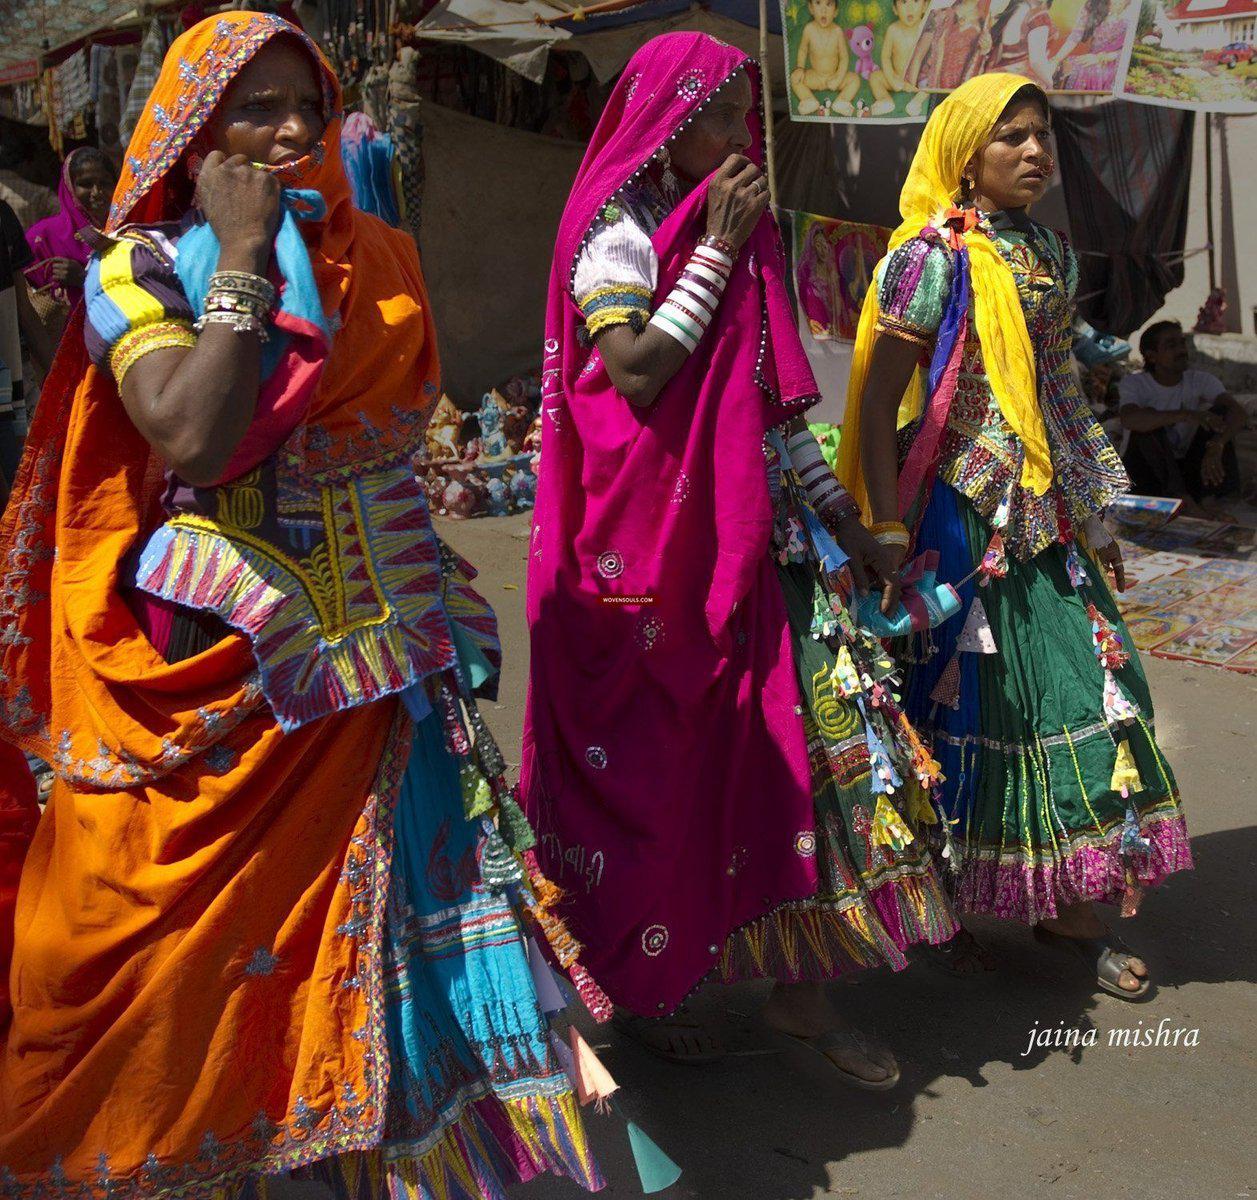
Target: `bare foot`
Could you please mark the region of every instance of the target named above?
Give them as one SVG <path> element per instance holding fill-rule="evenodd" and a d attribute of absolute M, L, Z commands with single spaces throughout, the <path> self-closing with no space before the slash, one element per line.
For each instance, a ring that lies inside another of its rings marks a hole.
<path fill-rule="evenodd" d="M 1080 939 L 1091 939 L 1103 937 L 1108 933 L 1108 928 L 1089 902 L 1059 907 L 1057 918 L 1040 921 L 1040 927 L 1051 933 L 1066 937 Z M 1118 984 L 1124 991 L 1137 992 L 1143 987 L 1149 976 L 1149 970 L 1144 961 L 1136 957 L 1131 957 L 1119 976 Z"/>
<path fill-rule="evenodd" d="M 896 1060 L 888 1049 L 859 1032 L 841 1017 L 831 1003 L 822 984 L 810 983 L 790 984 L 778 981 L 761 1014 L 766 1024 L 772 1028 L 802 1041 L 822 1043 L 816 1047 L 841 1073 L 851 1077 L 853 1082 L 890 1086 L 898 1078 L 899 1070 Z"/>
<path fill-rule="evenodd" d="M 998 965 L 995 955 L 962 926 L 959 932 L 951 941 L 939 946 L 930 946 L 926 948 L 930 960 L 953 975 L 962 978 L 976 977 L 995 971 Z"/>

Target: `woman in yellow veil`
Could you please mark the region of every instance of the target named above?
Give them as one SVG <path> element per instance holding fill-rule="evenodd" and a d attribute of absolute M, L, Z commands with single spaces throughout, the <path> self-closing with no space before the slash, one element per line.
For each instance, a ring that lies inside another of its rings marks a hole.
<path fill-rule="evenodd" d="M 1192 862 L 1174 778 L 1155 741 L 1152 707 L 1145 678 L 1105 576 L 1124 586 L 1120 551 L 1099 518 L 1104 507 L 1128 488 L 1119 458 L 1084 403 L 1071 368 L 1072 313 L 1078 266 L 1066 240 L 1028 217 L 1053 173 L 1049 106 L 1043 92 L 1020 75 L 988 74 L 967 81 L 930 116 L 901 195 L 901 221 L 861 316 L 838 473 L 869 515 L 875 535 L 899 561 L 928 551 L 939 554 L 938 580 L 955 586 L 963 601 L 959 615 L 898 649 L 905 661 L 908 713 L 919 730 L 929 734 L 946 778 L 941 791 L 958 908 L 1031 923 L 1039 939 L 1082 956 L 1104 989 L 1128 1000 L 1149 993 L 1148 969 L 1105 925 L 1092 905 L 1110 901 L 1132 916 L 1144 890 Z M 990 962 L 970 938 L 951 957 L 953 970 L 979 969 Z"/>

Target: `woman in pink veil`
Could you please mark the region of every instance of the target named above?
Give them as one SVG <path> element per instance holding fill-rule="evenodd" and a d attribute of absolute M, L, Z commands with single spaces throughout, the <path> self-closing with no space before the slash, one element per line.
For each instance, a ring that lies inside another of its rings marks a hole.
<path fill-rule="evenodd" d="M 523 792 L 547 875 L 565 891 L 560 910 L 583 947 L 581 961 L 618 1006 L 618 1027 L 661 1055 L 694 1063 L 719 1056 L 719 1043 L 683 1010 L 684 999 L 706 979 L 776 979 L 764 1021 L 822 1055 L 853 1085 L 885 1090 L 899 1079 L 894 1056 L 845 1025 L 826 997 L 823 981 L 866 966 L 904 967 L 911 943 L 947 941 L 956 928 L 918 827 L 936 819 L 928 797 L 935 769 L 895 704 L 890 664 L 846 612 L 853 586 L 879 580 L 882 551 L 825 465 L 801 415 L 817 397 L 786 292 L 783 243 L 768 210 L 761 163 L 757 67 L 746 55 L 704 34 L 672 33 L 652 40 L 630 60 L 606 107 L 563 213 L 550 285 L 544 370 L 542 458 L 527 602 L 533 652 L 522 766 Z"/>

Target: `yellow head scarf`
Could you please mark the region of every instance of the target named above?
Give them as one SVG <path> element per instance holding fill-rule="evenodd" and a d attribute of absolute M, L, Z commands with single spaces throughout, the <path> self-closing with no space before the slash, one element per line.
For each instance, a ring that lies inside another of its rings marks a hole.
<path fill-rule="evenodd" d="M 991 388 L 1002 413 L 1026 451 L 1020 483 L 1038 495 L 1045 492 L 1052 479 L 1052 466 L 1038 400 L 1034 356 L 1014 277 L 989 237 L 976 228 L 962 235 L 969 252 L 973 303 L 973 321 Z M 900 197 L 901 223 L 888 242 L 891 252 L 930 225 L 941 226 L 945 211 L 957 202 L 963 167 L 987 144 L 1003 111 L 1018 91 L 1032 84 L 1026 77 L 1007 73 L 989 73 L 968 80 L 941 103 L 928 120 Z M 838 476 L 863 508 L 868 506 L 860 460 L 860 410 L 880 311 L 875 286 L 867 295 L 859 324 L 838 463 Z M 924 393 L 920 370 L 916 373 L 898 413 L 901 426 L 915 419 L 923 409 Z"/>

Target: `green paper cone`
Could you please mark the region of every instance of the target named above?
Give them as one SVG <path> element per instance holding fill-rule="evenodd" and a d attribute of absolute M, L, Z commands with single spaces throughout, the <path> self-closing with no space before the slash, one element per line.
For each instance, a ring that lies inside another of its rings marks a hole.
<path fill-rule="evenodd" d="M 650 1194 L 662 1191 L 676 1183 L 682 1174 L 681 1170 L 646 1133 L 630 1120 L 626 1125 L 636 1166 L 644 1194 Z"/>

